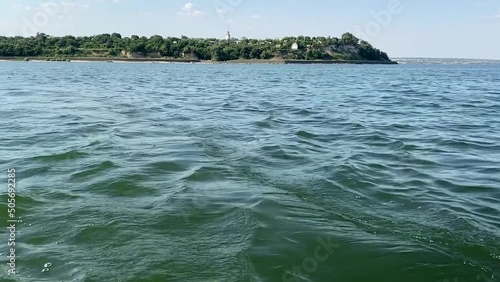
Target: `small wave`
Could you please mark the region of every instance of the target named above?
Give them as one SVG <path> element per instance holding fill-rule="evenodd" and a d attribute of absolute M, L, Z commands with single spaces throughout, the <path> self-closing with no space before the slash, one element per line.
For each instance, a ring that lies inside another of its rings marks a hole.
<path fill-rule="evenodd" d="M 74 179 L 78 179 L 85 178 L 97 175 L 100 173 L 105 172 L 113 168 L 118 167 L 117 165 L 110 161 L 105 161 L 98 164 L 90 165 L 86 167 L 82 170 L 71 175 L 70 178 Z"/>
<path fill-rule="evenodd" d="M 189 176 L 188 176 L 182 179 L 185 181 L 200 182 L 210 182 L 218 180 L 216 179 L 221 179 L 221 173 L 223 172 L 220 168 L 212 167 L 201 167 L 193 171 Z"/>
<path fill-rule="evenodd" d="M 301 153 L 294 151 L 288 150 L 284 150 L 281 146 L 273 145 L 271 146 L 263 146 L 258 150 L 261 152 L 265 155 L 275 159 L 285 160 L 289 161 L 294 160 L 305 160 L 306 158 Z"/>
<path fill-rule="evenodd" d="M 85 188 L 84 190 L 90 192 L 105 195 L 112 197 L 144 197 L 151 196 L 157 194 L 158 190 L 147 185 L 145 182 L 144 176 L 140 175 L 131 175 L 113 180 L 107 180 L 95 183 Z"/>
<path fill-rule="evenodd" d="M 316 135 L 303 130 L 301 130 L 296 133 L 296 134 L 299 138 L 300 137 L 308 139 L 314 139 L 318 136 Z"/>
<path fill-rule="evenodd" d="M 299 109 L 295 111 L 293 111 L 294 114 L 302 116 L 309 116 L 315 113 L 311 111 L 306 109 Z"/>
<path fill-rule="evenodd" d="M 266 120 L 262 121 L 255 122 L 255 125 L 259 127 L 264 128 L 271 129 L 272 127 L 272 123 L 270 121 Z"/>
<path fill-rule="evenodd" d="M 35 160 L 43 162 L 61 161 L 74 160 L 80 159 L 86 157 L 87 155 L 86 153 L 75 150 L 70 150 L 72 151 L 68 151 L 68 152 L 49 155 L 38 156 L 33 158 Z"/>
<path fill-rule="evenodd" d="M 492 186 L 480 185 L 465 185 L 457 184 L 449 180 L 443 179 L 438 179 L 434 181 L 434 184 L 439 187 L 444 188 L 447 190 L 452 190 L 456 193 L 485 193 L 490 194 L 496 191 L 498 189 Z"/>
<path fill-rule="evenodd" d="M 476 142 L 467 140 L 459 139 L 452 139 L 450 140 L 442 140 L 442 141 L 438 143 L 438 145 L 447 147 L 455 149 L 480 149 L 478 150 L 485 149 L 499 151 L 500 151 L 500 146 L 496 144 L 492 143 L 480 142 Z"/>
<path fill-rule="evenodd" d="M 157 172 L 166 173 L 173 173 L 182 172 L 187 170 L 187 167 L 179 162 L 173 161 L 165 161 L 161 162 L 158 162 L 149 164 L 148 166 Z"/>

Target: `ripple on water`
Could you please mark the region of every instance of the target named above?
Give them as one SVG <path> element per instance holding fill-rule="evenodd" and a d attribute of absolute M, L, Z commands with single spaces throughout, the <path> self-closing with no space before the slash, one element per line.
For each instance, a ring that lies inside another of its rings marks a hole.
<path fill-rule="evenodd" d="M 223 168 L 212 166 L 203 166 L 195 169 L 190 170 L 188 175 L 183 178 L 184 181 L 191 182 L 211 182 L 223 179 L 224 169 L 221 169 Z"/>
<path fill-rule="evenodd" d="M 174 161 L 160 161 L 162 162 L 158 162 L 152 163 L 147 166 L 153 170 L 150 172 L 157 173 L 171 173 L 173 174 L 181 172 L 188 170 L 189 165 L 186 165 L 186 162 Z"/>
<path fill-rule="evenodd" d="M 262 146 L 257 150 L 260 152 L 265 156 L 274 159 L 282 161 L 295 161 L 297 166 L 299 163 L 303 163 L 308 161 L 308 158 L 298 151 L 290 149 L 287 149 L 281 146 L 277 145 L 264 145 L 266 146 Z"/>
<path fill-rule="evenodd" d="M 84 179 L 86 179 L 94 177 L 100 174 L 108 172 L 108 171 L 119 167 L 111 161 L 105 161 L 98 164 L 95 164 L 87 165 L 83 168 L 76 172 L 72 174 L 71 173 L 70 179 L 76 181 Z"/>
<path fill-rule="evenodd" d="M 76 150 L 72 150 L 62 153 L 56 153 L 49 155 L 47 155 L 37 156 L 32 159 L 34 160 L 42 162 L 47 162 L 70 161 L 74 161 L 79 159 L 84 158 L 88 155 L 87 153 Z"/>
<path fill-rule="evenodd" d="M 301 130 L 299 131 L 295 134 L 299 137 L 307 139 L 314 139 L 318 136 L 314 134 L 307 131 Z"/>
<path fill-rule="evenodd" d="M 95 182 L 87 186 L 87 184 L 77 190 L 89 192 L 95 194 L 103 195 L 111 197 L 146 197 L 159 194 L 159 187 L 153 188 L 153 184 L 147 181 L 148 179 L 143 175 L 126 174 L 128 175 L 119 177 L 112 179 L 108 179 L 101 181 Z"/>
<path fill-rule="evenodd" d="M 257 127 L 270 129 L 274 127 L 273 126 L 272 122 L 266 119 L 266 120 L 255 122 L 255 124 Z"/>

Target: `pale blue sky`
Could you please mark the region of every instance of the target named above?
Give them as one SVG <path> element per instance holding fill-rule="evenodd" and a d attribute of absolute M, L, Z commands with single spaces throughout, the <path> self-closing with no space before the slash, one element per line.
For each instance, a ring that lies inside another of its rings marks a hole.
<path fill-rule="evenodd" d="M 347 31 L 367 40 L 393 57 L 447 57 L 500 59 L 500 0 L 341 0 L 187 0 L 0 0 L 0 35 L 29 35 L 37 31 L 53 35 L 86 35 L 117 32 L 128 37 L 133 34 L 149 36 L 156 34 L 164 36 L 214 37 L 224 38 L 228 24 L 234 37 L 273 38 L 298 35 L 321 36 L 338 36 Z"/>

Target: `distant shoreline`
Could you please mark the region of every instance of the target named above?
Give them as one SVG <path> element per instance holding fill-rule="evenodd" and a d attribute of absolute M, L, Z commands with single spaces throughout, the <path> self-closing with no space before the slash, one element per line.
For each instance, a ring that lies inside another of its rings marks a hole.
<path fill-rule="evenodd" d="M 120 62 L 133 62 L 156 63 L 192 63 L 215 64 L 377 64 L 392 65 L 399 64 L 395 61 L 381 61 L 359 60 L 299 60 L 277 59 L 259 59 L 239 60 L 217 61 L 190 59 L 180 59 L 158 58 L 119 58 L 88 57 L 66 58 L 38 57 L 0 57 L 0 62 L 5 61 L 14 61 L 51 62 L 57 61 L 62 62 Z"/>

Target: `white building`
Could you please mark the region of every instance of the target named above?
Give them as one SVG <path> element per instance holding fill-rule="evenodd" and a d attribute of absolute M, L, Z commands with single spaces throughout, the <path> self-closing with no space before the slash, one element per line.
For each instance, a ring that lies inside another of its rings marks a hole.
<path fill-rule="evenodd" d="M 229 29 L 226 36 L 226 40 L 229 40 L 227 41 L 231 40 L 231 35 Z"/>
<path fill-rule="evenodd" d="M 291 47 L 292 50 L 298 50 L 299 48 L 298 43 L 293 43 Z"/>

